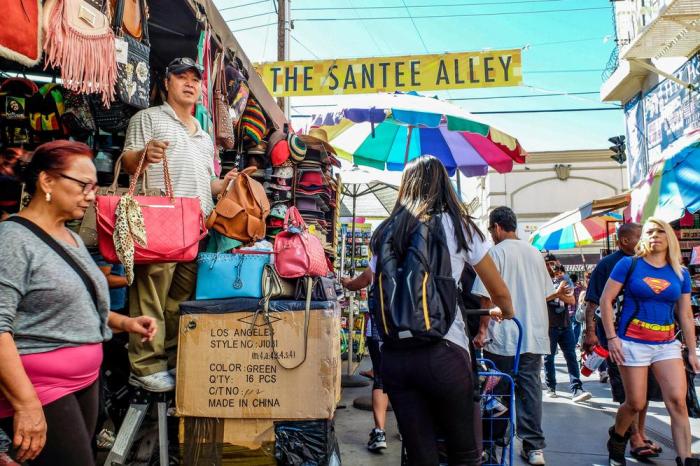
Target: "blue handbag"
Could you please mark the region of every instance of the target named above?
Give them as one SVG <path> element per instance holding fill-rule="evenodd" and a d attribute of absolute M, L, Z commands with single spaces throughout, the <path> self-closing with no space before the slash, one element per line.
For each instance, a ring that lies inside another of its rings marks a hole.
<path fill-rule="evenodd" d="M 252 251 L 231 253 L 199 253 L 197 261 L 197 276 L 195 296 L 196 300 L 236 298 L 262 298 L 262 276 L 264 267 L 271 262 L 271 253 Z"/>

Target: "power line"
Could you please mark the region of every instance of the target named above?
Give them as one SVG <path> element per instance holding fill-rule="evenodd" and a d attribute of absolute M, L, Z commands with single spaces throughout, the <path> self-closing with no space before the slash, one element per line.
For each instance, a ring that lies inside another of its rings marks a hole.
<path fill-rule="evenodd" d="M 269 12 L 262 13 L 241 17 L 239 17 L 231 19 L 226 20 L 227 23 L 235 21 L 238 21 L 253 18 L 268 15 L 276 13 L 271 11 Z"/>
<path fill-rule="evenodd" d="M 574 12 L 600 10 L 609 10 L 609 7 L 587 7 L 585 8 L 559 9 L 549 10 L 525 11 L 521 11 L 478 13 L 474 13 L 435 15 L 412 16 L 415 19 L 454 18 L 459 17 L 476 17 L 491 16 L 514 15 L 541 14 L 551 13 Z M 313 22 L 334 21 L 363 20 L 382 20 L 405 19 L 411 19 L 407 16 L 385 16 L 383 17 L 375 17 L 353 18 L 348 17 L 314 18 L 300 18 L 294 20 L 297 22 Z"/>
<path fill-rule="evenodd" d="M 551 97 L 565 96 L 584 95 L 595 95 L 599 94 L 599 91 L 586 91 L 588 92 L 553 93 L 536 95 L 536 94 L 501 96 L 466 97 L 459 97 L 444 99 L 450 101 L 464 101 L 487 100 L 510 99 L 532 98 Z M 306 105 L 297 105 L 293 108 L 311 108 L 332 107 L 336 107 L 336 104 L 318 104 L 316 105 L 308 104 Z"/>
<path fill-rule="evenodd" d="M 244 4 L 221 8 L 218 10 L 221 11 L 229 10 L 242 7 L 264 3 L 268 2 L 270 0 L 259 0 L 257 1 L 256 1 Z"/>
<path fill-rule="evenodd" d="M 561 0 L 512 0 L 514 1 L 494 2 L 481 2 L 469 3 L 447 4 L 440 4 L 404 5 L 409 8 L 429 8 L 450 7 L 473 6 L 478 6 L 489 5 L 487 6 L 514 4 L 539 3 L 545 3 L 563 1 Z M 340 10 L 347 10 L 353 7 L 307 7 L 305 8 L 292 8 L 292 11 L 317 11 Z M 403 6 L 366 6 L 361 8 L 366 10 L 393 9 L 400 9 L 405 7 Z"/>
<path fill-rule="evenodd" d="M 301 42 L 293 35 L 290 34 L 290 37 L 303 48 L 308 52 L 315 58 L 318 60 L 320 60 L 320 56 L 319 58 L 314 52 Z"/>
<path fill-rule="evenodd" d="M 596 72 L 600 72 L 604 69 L 566 69 L 564 70 L 536 70 L 530 71 L 524 70 L 524 74 L 550 74 L 571 73 L 581 73 Z"/>
<path fill-rule="evenodd" d="M 577 108 L 555 109 L 518 110 L 504 111 L 474 111 L 468 112 L 474 115 L 508 114 L 521 114 L 544 113 L 566 113 L 599 111 L 622 110 L 619 108 L 603 107 L 601 108 Z M 309 118 L 315 115 L 307 114 L 301 114 L 297 115 L 292 115 L 292 118 Z"/>
<path fill-rule="evenodd" d="M 412 16 L 410 11 L 406 5 L 405 0 L 402 0 L 402 4 L 403 4 L 405 9 L 418 36 L 421 42 L 426 53 L 429 53 L 428 48 L 421 34 L 419 29 L 416 24 L 415 21 Z"/>
<path fill-rule="evenodd" d="M 239 32 L 266 27 L 273 25 L 277 25 L 277 23 L 275 21 L 274 23 L 270 23 L 254 26 L 244 28 L 233 30 L 231 31 L 235 33 L 238 32 Z"/>

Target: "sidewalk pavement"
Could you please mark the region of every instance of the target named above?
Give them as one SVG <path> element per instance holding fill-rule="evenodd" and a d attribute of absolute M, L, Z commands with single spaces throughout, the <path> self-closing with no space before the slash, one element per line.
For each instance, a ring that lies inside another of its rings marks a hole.
<path fill-rule="evenodd" d="M 608 428 L 612 425 L 617 406 L 611 399 L 610 386 L 599 382 L 596 374 L 584 380 L 584 388 L 594 395 L 589 401 L 578 404 L 573 403 L 568 388 L 568 379 L 565 362 L 561 356 L 557 356 L 556 361 L 559 398 L 551 399 L 543 394 L 543 427 L 547 444 L 544 455 L 549 466 L 603 466 L 607 464 L 606 442 Z M 387 439 L 388 447 L 382 454 L 374 454 L 365 449 L 369 433 L 373 426 L 372 413 L 353 408 L 352 401 L 359 396 L 369 395 L 372 387 L 344 388 L 341 404 L 347 408 L 337 410 L 335 423 L 343 464 L 349 466 L 400 465 L 400 443 L 394 415 L 390 412 L 387 416 Z M 650 464 L 661 466 L 675 466 L 675 456 L 670 430 L 670 421 L 662 403 L 652 403 L 649 409 L 647 435 L 664 448 L 664 452 Z M 700 455 L 700 420 L 691 419 L 691 430 L 693 434 L 693 452 Z M 520 445 L 516 439 L 515 465 L 522 466 L 528 465 L 518 456 Z M 644 464 L 628 456 L 628 464 Z M 362 365 L 362 371 L 370 366 L 369 361 L 365 360 Z M 700 385 L 700 377 L 695 384 Z"/>

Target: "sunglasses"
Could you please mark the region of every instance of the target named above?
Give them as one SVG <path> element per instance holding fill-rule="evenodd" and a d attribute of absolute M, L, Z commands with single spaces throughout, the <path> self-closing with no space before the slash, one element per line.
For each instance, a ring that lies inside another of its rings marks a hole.
<path fill-rule="evenodd" d="M 169 72 L 171 68 L 184 65 L 190 67 L 196 68 L 198 71 L 203 72 L 203 66 L 197 63 L 192 59 L 188 57 L 180 57 L 182 58 L 177 58 L 171 61 L 167 67 L 165 72 Z"/>

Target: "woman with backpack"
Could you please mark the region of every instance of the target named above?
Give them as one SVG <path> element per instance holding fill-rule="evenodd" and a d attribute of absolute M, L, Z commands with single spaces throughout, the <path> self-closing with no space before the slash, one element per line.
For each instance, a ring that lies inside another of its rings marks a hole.
<path fill-rule="evenodd" d="M 481 465 L 481 447 L 475 427 L 480 425 L 478 405 L 475 401 L 475 380 L 469 352 L 469 341 L 458 305 L 459 294 L 458 284 L 465 264 L 472 265 L 506 319 L 514 315 L 509 292 L 487 252 L 490 247 L 483 235 L 458 199 L 443 165 L 436 157 L 425 155 L 410 161 L 404 170 L 396 204 L 390 217 L 379 226 L 370 242 L 373 256 L 370 266 L 374 273 L 375 285 L 374 317 L 383 341 L 381 372 L 385 390 L 392 404 L 407 453 L 408 465 L 435 465 L 439 462 L 436 438 L 445 438 L 450 465 Z"/>
<path fill-rule="evenodd" d="M 700 364 L 695 352 L 695 333 L 690 301 L 691 282 L 688 271 L 682 266 L 679 242 L 672 228 L 667 222 L 651 217 L 645 224 L 634 257 L 626 257 L 619 261 L 611 273 L 600 301 L 600 306 L 611 359 L 619 365 L 625 392 L 625 402 L 619 407 L 614 427 L 609 428 L 610 438 L 608 442 L 609 462 L 611 466 L 625 465 L 625 451 L 628 438 L 627 432 L 635 417 L 646 406 L 647 374 L 650 366 L 659 383 L 666 407 L 670 415 L 672 434 L 677 453 L 676 463 L 680 466 L 700 466 L 700 460 L 691 457 L 691 434 L 686 403 L 687 388 L 680 342 L 675 337 L 674 314 L 681 327 L 686 343 L 690 349 L 688 359 L 691 367 L 696 373 L 700 372 Z M 624 300 L 617 328 L 613 321 L 613 301 L 624 288 Z"/>

